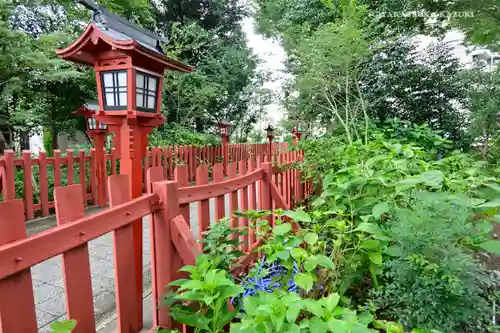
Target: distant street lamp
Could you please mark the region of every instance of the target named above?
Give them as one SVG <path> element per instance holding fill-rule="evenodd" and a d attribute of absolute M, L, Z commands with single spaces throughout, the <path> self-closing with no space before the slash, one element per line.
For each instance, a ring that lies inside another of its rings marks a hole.
<path fill-rule="evenodd" d="M 265 129 L 269 143 L 269 151 L 268 149 L 269 163 L 272 159 L 272 142 L 274 138 L 274 127 L 273 127 L 269 124 L 267 125 L 269 126 Z"/>
<path fill-rule="evenodd" d="M 231 130 L 233 125 L 229 123 L 225 122 L 219 122 L 218 124 L 217 122 L 217 127 L 222 140 L 222 145 L 223 165 L 224 175 L 228 176 L 227 175 L 227 165 L 229 161 L 229 137 L 231 133 Z"/>

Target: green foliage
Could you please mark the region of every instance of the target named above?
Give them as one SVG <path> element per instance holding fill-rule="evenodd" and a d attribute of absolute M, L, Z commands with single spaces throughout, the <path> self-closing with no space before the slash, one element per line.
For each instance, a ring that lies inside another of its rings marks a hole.
<path fill-rule="evenodd" d="M 175 291 L 171 291 L 165 295 L 165 304 L 171 305 L 170 313 L 176 321 L 195 328 L 197 333 L 206 332 L 214 333 L 224 332 L 223 328 L 235 317 L 239 309 L 230 310 L 227 301 L 243 292 L 243 288 L 235 283 L 234 278 L 229 272 L 230 264 L 242 254 L 237 249 L 239 232 L 229 229 L 229 220 L 220 220 L 215 224 L 204 234 L 203 247 L 204 254 L 197 257 L 195 266 L 184 266 L 181 271 L 189 273 L 189 278 L 177 280 L 169 284 L 170 287 L 178 287 Z"/>
<path fill-rule="evenodd" d="M 175 123 L 169 123 L 157 129 L 154 129 L 149 141 L 150 146 L 156 146 L 185 145 L 191 145 L 199 147 L 207 145 L 215 145 L 220 144 L 220 138 L 214 134 L 205 134 L 197 132 L 192 129 L 187 128 Z"/>
<path fill-rule="evenodd" d="M 361 313 L 339 306 L 340 296 L 334 293 L 318 300 L 304 299 L 295 293 L 290 293 L 282 291 L 271 293 L 261 292 L 257 295 L 248 297 L 244 301 L 245 314 L 241 315 L 241 323 L 231 324 L 231 333 L 249 333 L 254 332 L 259 333 L 298 332 L 337 332 L 342 333 L 352 332 L 367 333 L 373 331 L 367 327 L 373 320 L 373 316 L 365 311 Z"/>
<path fill-rule="evenodd" d="M 444 332 L 487 332 L 490 318 L 492 292 L 500 286 L 500 278 L 492 273 L 488 274 L 464 245 L 482 240 L 492 228 L 490 223 L 472 220 L 472 209 L 454 204 L 449 195 L 424 192 L 417 195 L 411 209 L 396 208 L 393 216 L 387 223 L 389 236 L 399 252 L 398 256 L 384 263 L 383 286 L 373 292 L 373 301 L 382 316 L 401 321 L 408 327 L 437 328 Z"/>
<path fill-rule="evenodd" d="M 57 321 L 53 322 L 50 326 L 51 330 L 52 333 L 70 333 L 75 328 L 77 324 L 75 320 L 66 320 L 68 321 L 60 322 L 62 321 Z"/>

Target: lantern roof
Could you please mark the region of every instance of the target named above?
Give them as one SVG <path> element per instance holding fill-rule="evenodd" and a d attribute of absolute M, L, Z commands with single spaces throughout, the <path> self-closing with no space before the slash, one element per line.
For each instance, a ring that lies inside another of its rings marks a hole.
<path fill-rule="evenodd" d="M 57 54 L 64 59 L 78 63 L 93 66 L 99 54 L 104 52 L 113 50 L 120 51 L 126 54 L 148 58 L 148 61 L 154 61 L 160 64 L 166 69 L 175 70 L 183 72 L 192 72 L 194 68 L 181 62 L 171 58 L 165 55 L 160 45 L 165 39 L 150 32 L 110 12 L 105 8 L 97 4 L 90 0 L 80 0 L 84 5 L 93 10 L 92 21 L 86 28 L 79 38 L 67 47 L 56 51 Z"/>
<path fill-rule="evenodd" d="M 99 110 L 99 105 L 97 101 L 93 100 L 91 101 L 87 101 L 83 106 L 76 110 L 71 113 L 74 115 L 78 115 L 86 117 L 91 117 L 95 112 Z"/>

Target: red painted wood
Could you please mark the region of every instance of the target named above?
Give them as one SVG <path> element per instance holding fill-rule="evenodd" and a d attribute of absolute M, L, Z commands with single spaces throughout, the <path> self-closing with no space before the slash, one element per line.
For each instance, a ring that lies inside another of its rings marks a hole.
<path fill-rule="evenodd" d="M 169 153 L 168 166 L 168 178 L 166 179 L 172 180 L 174 179 L 173 166 L 174 154 L 175 152 L 171 146 L 169 148 L 168 155 Z"/>
<path fill-rule="evenodd" d="M 117 169 L 116 154 L 117 156 L 116 150 L 117 149 L 113 148 L 111 150 L 111 175 L 116 175 L 117 173 Z"/>
<path fill-rule="evenodd" d="M 234 212 L 239 210 L 238 209 L 238 195 L 237 190 L 232 190 L 232 191 L 229 196 L 229 207 L 231 223 L 230 224 L 232 228 L 236 228 L 239 227 L 238 221 L 238 217 L 234 216 Z M 237 173 L 236 169 L 237 165 L 236 161 L 228 164 L 228 179 L 233 179 L 237 177 Z"/>
<path fill-rule="evenodd" d="M 14 156 L 14 152 L 11 150 L 6 150 L 4 154 L 5 181 L 6 186 L 3 190 L 4 198 L 5 201 L 14 200 L 16 199 L 15 182 L 15 175 Z"/>
<path fill-rule="evenodd" d="M 162 164 L 164 171 L 165 179 L 168 179 L 168 171 L 169 173 L 168 166 L 168 147 L 163 147 L 162 152 L 163 160 L 163 164 Z M 148 184 L 148 182 L 145 183 Z"/>
<path fill-rule="evenodd" d="M 179 189 L 180 188 L 187 188 L 189 183 L 188 178 L 189 177 L 188 173 L 188 169 L 187 165 L 183 165 L 185 166 L 177 166 L 175 170 L 175 180 L 177 181 Z M 184 204 L 181 203 L 180 210 L 181 213 L 184 217 L 186 221 L 190 221 L 190 208 L 188 203 Z M 178 199 L 176 200 L 179 200 L 179 196 Z"/>
<path fill-rule="evenodd" d="M 147 140 L 145 133 L 139 124 L 130 124 L 124 117 L 120 127 L 120 152 L 121 156 L 120 163 L 120 174 L 129 175 L 132 198 L 137 198 L 143 196 L 143 159 L 146 154 Z M 143 309 L 142 305 L 143 283 L 142 261 L 143 251 L 142 252 L 143 242 L 142 217 L 133 222 L 133 232 L 134 236 L 133 243 L 135 263 L 135 271 L 134 273 L 136 282 L 137 302 L 137 314 L 136 318 L 138 327 L 141 328 L 143 323 Z"/>
<path fill-rule="evenodd" d="M 271 191 L 270 189 L 272 180 L 272 164 L 268 162 L 263 162 L 262 167 L 265 173 L 260 186 L 261 196 L 262 210 L 272 210 Z M 270 226 L 272 223 L 272 217 L 267 215 L 266 219 Z"/>
<path fill-rule="evenodd" d="M 75 319 L 79 325 L 73 330 L 74 333 L 95 332 L 94 314 L 88 246 L 85 243 L 64 253 L 62 262 L 63 272 L 63 277 L 65 284 L 67 318 Z M 62 226 L 77 220 L 84 216 L 84 209 L 81 189 L 79 185 L 73 185 L 71 186 L 55 188 L 54 194 L 56 205 L 57 225 Z"/>
<path fill-rule="evenodd" d="M 33 292 L 31 273 L 29 268 L 25 268 L 16 274 L 0 280 L 0 332 L 5 333 L 14 333 L 16 332 L 37 333 L 37 321 L 35 311 L 35 302 Z M 0 203 L 0 242 L 0 246 L 26 237 L 24 211 L 22 200 L 13 200 Z M 17 255 L 10 258 L 10 261 L 16 262 L 25 259 Z"/>
<path fill-rule="evenodd" d="M 149 169 L 147 174 L 146 183 L 146 189 L 148 193 L 153 193 L 153 183 L 163 181 L 165 180 L 165 175 L 161 167 L 155 167 Z M 159 295 L 157 294 L 156 281 L 156 275 L 154 274 L 156 271 L 156 262 L 154 242 L 151 242 L 150 252 L 151 254 L 151 261 L 152 283 L 152 298 L 155 303 L 159 299 Z M 156 232 L 155 224 L 152 216 L 150 216 L 149 221 L 150 239 L 154 240 Z M 157 311 L 153 311 L 154 323 L 158 322 Z"/>
<path fill-rule="evenodd" d="M 127 333 L 137 332 L 139 329 L 136 324 L 135 317 L 136 309 L 138 303 L 135 299 L 137 295 L 134 275 L 130 273 L 134 271 L 134 249 L 129 245 L 133 243 L 134 238 L 132 225 L 127 225 L 117 229 L 113 233 L 113 241 L 115 269 L 117 326 L 118 332 Z M 113 207 L 131 200 L 131 195 L 130 184 L 128 175 L 112 175 L 108 180 L 109 197 L 110 207 Z"/>
<path fill-rule="evenodd" d="M 40 182 L 39 186 L 40 190 L 40 203 L 42 212 L 42 216 L 49 216 L 49 207 L 48 186 L 47 173 L 47 169 L 46 152 L 39 152 L 39 176 Z"/>
<path fill-rule="evenodd" d="M 53 156 L 54 158 L 54 187 L 60 187 L 61 185 L 61 162 L 60 151 L 58 150 L 54 150 Z"/>
<path fill-rule="evenodd" d="M 220 220 L 220 219 L 224 218 L 225 214 L 225 202 L 224 195 L 220 195 L 215 198 L 215 211 L 214 213 L 216 221 Z M 216 184 L 224 181 L 224 177 L 223 170 L 224 172 L 224 167 L 222 163 L 218 163 L 213 166 L 213 183 Z"/>
<path fill-rule="evenodd" d="M 154 249 L 152 256 L 155 269 L 153 273 L 156 282 L 153 286 L 155 289 L 155 295 L 162 295 L 168 283 L 174 280 L 178 269 L 181 264 L 175 260 L 176 254 L 172 241 L 171 229 L 170 225 L 172 219 L 180 213 L 176 192 L 177 188 L 177 182 L 173 181 L 153 182 L 153 191 L 162 203 L 161 208 L 153 214 L 154 236 L 152 240 L 152 245 Z M 157 307 L 157 299 L 153 299 L 153 303 L 152 307 L 156 312 L 154 316 L 155 321 L 154 326 L 172 329 L 174 325 L 169 313 L 168 307 Z"/>
<path fill-rule="evenodd" d="M 87 196 L 86 177 L 85 156 L 85 154 L 83 150 L 79 150 L 79 183 L 81 188 L 82 194 L 82 201 L 85 207 L 86 205 L 87 207 Z"/>
<path fill-rule="evenodd" d="M 234 177 L 230 177 L 226 180 L 221 182 L 204 185 L 200 185 L 188 187 L 183 187 L 178 189 L 179 201 L 181 205 L 202 200 L 206 200 L 210 198 L 223 195 L 231 192 L 235 192 L 262 178 L 263 172 L 262 168 L 241 177 L 236 177 L 236 170 L 234 170 Z"/>
<path fill-rule="evenodd" d="M 289 210 L 290 209 L 285 199 L 279 191 L 278 187 L 273 183 L 271 181 L 270 186 L 271 196 L 275 204 L 276 208 L 280 208 L 285 210 Z"/>
<path fill-rule="evenodd" d="M 249 203 L 248 208 L 251 210 L 257 210 L 256 191 L 256 182 L 255 182 L 249 185 Z M 248 169 L 249 173 L 251 173 L 255 170 L 256 166 L 256 164 L 255 157 L 252 156 L 248 161 Z M 253 244 L 255 241 L 255 230 L 253 226 L 251 226 L 249 230 L 249 244 Z"/>
<path fill-rule="evenodd" d="M 90 164 L 91 168 L 90 181 L 91 190 L 92 198 L 92 203 L 93 205 L 97 205 L 98 201 L 97 178 L 97 172 L 96 167 L 97 167 L 95 154 L 96 154 L 95 148 L 91 148 L 90 152 L 91 160 Z"/>
<path fill-rule="evenodd" d="M 197 161 L 195 149 L 196 148 L 191 145 L 189 145 L 188 148 L 188 156 L 189 164 L 188 162 L 189 168 L 189 180 L 191 181 L 195 181 L 196 177 Z"/>
<path fill-rule="evenodd" d="M 179 215 L 172 219 L 171 224 L 171 235 L 173 243 L 182 260 L 184 265 L 195 265 L 196 260 L 196 256 L 200 254 L 199 245 L 194 238 L 191 230 L 189 226 L 182 215 Z"/>
<path fill-rule="evenodd" d="M 248 226 L 248 218 L 240 218 L 240 226 L 242 227 L 242 231 L 247 232 L 239 238 L 243 243 L 241 247 L 244 254 L 248 249 L 249 245 Z M 248 185 L 244 187 L 239 191 L 239 196 L 240 204 L 239 202 L 240 211 L 244 212 L 248 211 L 248 207 L 249 203 L 248 196 L 249 189 Z M 247 171 L 246 169 L 247 165 L 247 161 L 241 160 L 239 163 L 239 177 L 246 175 Z"/>
<path fill-rule="evenodd" d="M 98 213 L 86 217 L 67 225 L 54 227 L 47 231 L 33 235 L 25 239 L 7 245 L 0 248 L 0 279 L 2 279 L 39 263 L 56 255 L 80 246 L 85 244 L 89 241 L 123 226 L 130 224 L 137 219 L 150 214 L 157 209 L 158 199 L 156 195 L 150 194 L 135 199 L 111 209 L 104 210 Z M 21 257 L 24 259 L 18 263 L 11 260 L 16 257 Z"/>
<path fill-rule="evenodd" d="M 146 153 L 146 157 L 144 159 L 144 166 L 143 170 L 144 180 L 146 177 L 147 171 L 150 167 L 150 153 L 148 150 Z"/>
<path fill-rule="evenodd" d="M 24 188 L 25 210 L 26 217 L 29 221 L 34 218 L 33 200 L 33 184 L 32 180 L 33 178 L 31 160 L 31 152 L 25 150 L 22 154 L 24 173 Z"/>
<path fill-rule="evenodd" d="M 198 239 L 200 240 L 204 238 L 203 233 L 209 229 L 210 225 L 210 214 L 209 199 L 205 200 L 198 201 Z M 205 164 L 198 167 L 196 171 L 196 185 L 203 185 L 208 184 L 208 166 L 209 165 Z"/>
<path fill-rule="evenodd" d="M 74 183 L 74 165 L 73 152 L 72 150 L 68 150 L 66 160 L 67 158 L 67 185 L 73 185 Z"/>

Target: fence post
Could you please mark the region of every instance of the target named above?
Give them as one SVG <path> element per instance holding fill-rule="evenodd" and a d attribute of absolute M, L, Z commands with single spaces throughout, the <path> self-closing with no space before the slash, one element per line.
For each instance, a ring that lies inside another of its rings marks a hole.
<path fill-rule="evenodd" d="M 16 196 L 15 185 L 15 175 L 14 156 L 14 152 L 11 150 L 6 150 L 4 155 L 5 167 L 5 172 L 6 182 L 5 180 L 6 187 L 4 190 L 4 200 L 6 201 L 15 200 Z"/>
<path fill-rule="evenodd" d="M 271 196 L 270 183 L 272 179 L 273 170 L 272 163 L 266 162 L 262 164 L 262 166 L 265 173 L 261 183 L 261 194 L 262 206 L 262 210 L 267 210 L 272 211 L 272 200 Z M 272 226 L 272 215 L 264 217 L 268 222 L 268 226 Z"/>
<path fill-rule="evenodd" d="M 33 180 L 31 161 L 31 153 L 29 150 L 25 150 L 22 154 L 24 177 L 24 195 L 25 203 L 26 219 L 30 220 L 34 218 L 33 195 L 33 189 L 32 178 Z"/>
<path fill-rule="evenodd" d="M 37 322 L 35 310 L 35 303 L 30 269 L 28 268 L 4 279 L 0 280 L 0 331 L 5 333 L 12 332 L 37 332 Z M 22 239 L 26 237 L 24 211 L 22 200 L 12 200 L 0 203 L 0 241 L 0 245 L 4 245 L 14 241 Z M 13 258 L 15 261 L 23 259 L 22 258 Z"/>
<path fill-rule="evenodd" d="M 154 270 L 154 279 L 155 283 L 153 286 L 156 295 L 160 297 L 165 292 L 165 288 L 175 277 L 180 265 L 180 258 L 176 253 L 172 242 L 170 225 L 173 218 L 180 214 L 179 205 L 177 195 L 177 182 L 173 181 L 160 181 L 152 184 L 153 193 L 158 195 L 161 205 L 160 209 L 153 214 L 153 249 L 152 259 Z M 156 309 L 155 322 L 155 326 L 169 329 L 173 329 L 173 322 L 170 316 L 168 307 L 157 307 L 157 300 L 153 300 L 153 308 Z"/>

